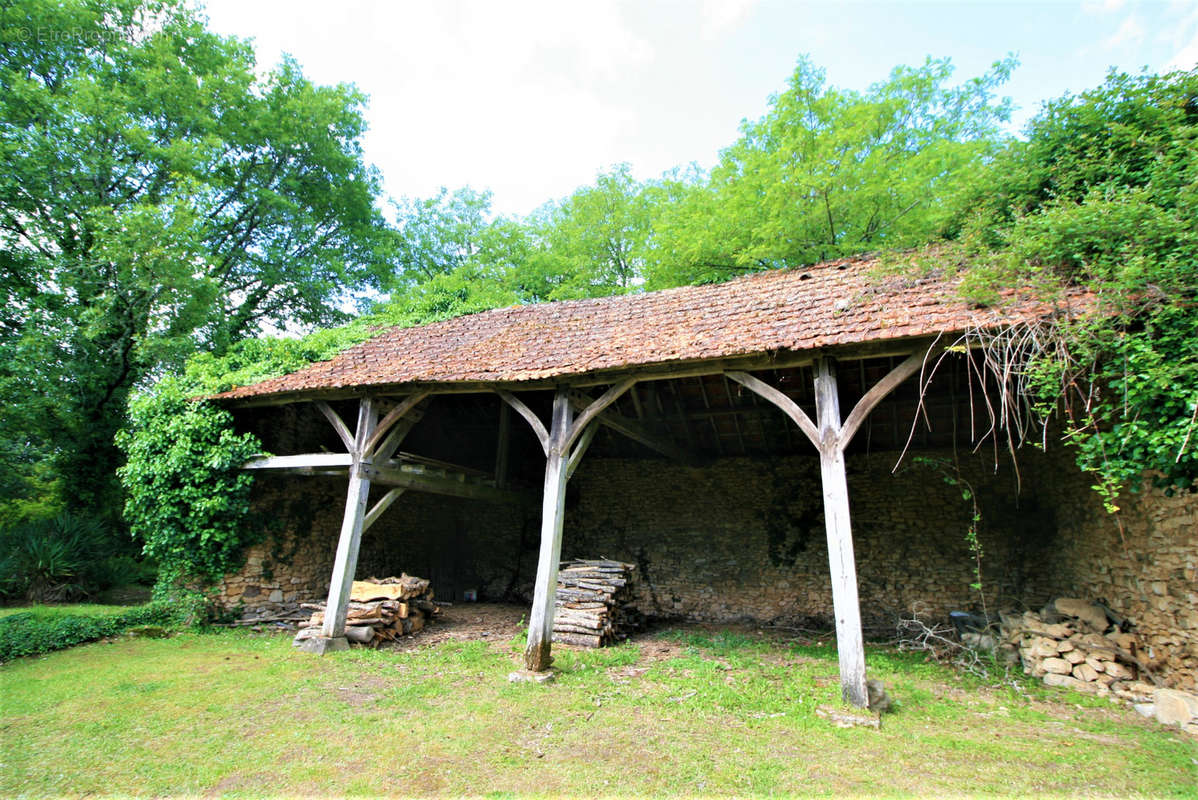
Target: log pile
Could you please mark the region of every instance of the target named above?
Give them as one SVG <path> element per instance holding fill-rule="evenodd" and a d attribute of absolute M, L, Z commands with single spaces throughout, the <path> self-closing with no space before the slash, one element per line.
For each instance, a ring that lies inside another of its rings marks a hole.
<path fill-rule="evenodd" d="M 428 580 L 403 574 L 399 577 L 353 581 L 347 613 L 345 635 L 350 642 L 376 648 L 388 642 L 422 630 L 428 620 L 439 613 Z M 320 635 L 325 616 L 326 604 L 301 604 L 314 611 L 306 622 L 302 622 L 294 643 Z"/>
<path fill-rule="evenodd" d="M 641 624 L 642 617 L 633 604 L 632 577 L 635 565 L 605 559 L 562 562 L 558 574 L 552 642 L 587 647 L 597 647 L 626 638 L 628 632 Z"/>
<path fill-rule="evenodd" d="M 1026 673 L 1041 678 L 1049 685 L 1064 686 L 1099 695 L 1113 694 L 1123 699 L 1139 702 L 1152 695 L 1155 687 L 1142 681 L 1152 678 L 1140 656 L 1137 636 L 1121 629 L 1123 620 L 1113 620 L 1102 606 L 1074 598 L 1058 598 L 1039 612 L 1028 611 L 1020 616 L 1004 615 L 1002 623 L 1002 648 L 1010 653 L 1017 652 Z"/>

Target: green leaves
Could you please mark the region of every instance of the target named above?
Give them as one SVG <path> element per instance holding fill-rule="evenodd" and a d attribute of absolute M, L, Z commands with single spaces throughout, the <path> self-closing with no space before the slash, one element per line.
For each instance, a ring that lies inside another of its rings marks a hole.
<path fill-rule="evenodd" d="M 120 458 L 111 445 L 131 387 L 162 370 L 177 368 L 196 348 L 222 351 L 266 328 L 332 324 L 349 318 L 342 308 L 388 273 L 392 234 L 373 202 L 379 193 L 378 175 L 364 163 L 360 143 L 364 96 L 351 86 L 315 86 L 288 59 L 260 78 L 249 44 L 210 33 L 191 6 L 177 0 L 17 0 L 0 6 L 0 30 L 38 32 L 0 40 L 0 152 L 7 167 L 0 175 L 0 301 L 0 399 L 21 418 L 0 423 L 2 471 L 28 472 L 27 464 L 51 460 L 64 488 L 60 499 L 80 509 L 112 506 L 111 475 Z M 26 480 L 11 488 L 28 496 L 45 489 L 44 482 Z"/>
<path fill-rule="evenodd" d="M 128 459 L 118 473 L 126 492 L 125 515 L 135 536 L 144 541 L 144 554 L 158 560 L 160 585 L 173 585 L 188 581 L 210 582 L 239 566 L 245 545 L 252 544 L 258 534 L 255 527 L 244 524 L 249 508 L 250 475 L 240 469 L 243 463 L 261 450 L 261 445 L 253 435 L 234 433 L 230 414 L 207 403 L 190 400 L 177 379 L 164 379 L 151 392 L 136 396 L 130 404 L 128 426 L 117 435 L 117 443 Z"/>
<path fill-rule="evenodd" d="M 1102 87 L 1050 103 L 1029 127 L 1029 140 L 1009 146 L 966 199 L 957 256 L 971 265 L 964 281 L 973 299 L 991 299 L 1003 287 L 1034 286 L 1047 293 L 1068 285 L 1087 287 L 1097 299 L 1096 313 L 1087 320 L 1062 322 L 1058 329 L 1061 347 L 1044 353 L 1028 367 L 1042 412 L 1065 406 L 1067 438 L 1077 446 L 1079 464 L 1100 476 L 1095 488 L 1114 512 L 1120 489 L 1138 490 L 1146 471 L 1166 492 L 1193 486 L 1198 476 L 1198 437 L 1195 432 L 1198 397 L 1198 119 L 1198 70 L 1161 76 L 1111 74 Z"/>
<path fill-rule="evenodd" d="M 707 182 L 678 186 L 678 203 L 665 209 L 655 230 L 650 285 L 656 287 L 723 278 L 747 270 L 806 264 L 866 251 L 923 244 L 935 238 L 949 221 L 953 199 L 998 148 L 1000 124 L 1008 118 L 1010 104 L 994 100 L 993 91 L 1009 76 L 1014 60 L 999 61 L 988 74 L 957 86 L 948 85 L 953 72 L 950 62 L 929 60 L 920 67 L 897 67 L 887 79 L 862 93 L 826 86 L 824 72 L 805 59 L 800 60 L 785 92 L 772 99 L 770 110 L 762 119 L 742 125 L 742 137 L 724 152 Z"/>

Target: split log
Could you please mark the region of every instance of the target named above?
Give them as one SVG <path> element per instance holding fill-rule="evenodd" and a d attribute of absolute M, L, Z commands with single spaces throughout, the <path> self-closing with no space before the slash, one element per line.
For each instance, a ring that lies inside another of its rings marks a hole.
<path fill-rule="evenodd" d="M 641 618 L 632 603 L 632 575 L 635 565 L 605 559 L 564 562 L 559 568 L 554 612 L 553 641 L 574 646 L 597 647 L 625 637 L 628 630 L 639 625 Z"/>

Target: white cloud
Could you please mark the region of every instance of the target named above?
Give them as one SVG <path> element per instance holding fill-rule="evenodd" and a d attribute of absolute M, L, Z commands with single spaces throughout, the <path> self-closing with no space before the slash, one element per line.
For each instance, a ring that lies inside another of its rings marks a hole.
<path fill-rule="evenodd" d="M 1127 45 L 1137 45 L 1145 38 L 1145 31 L 1135 14 L 1131 12 L 1122 22 L 1116 32 L 1105 40 L 1105 46 L 1111 49 Z"/>
<path fill-rule="evenodd" d="M 1191 70 L 1198 66 L 1198 6 L 1187 2 L 1177 2 L 1172 5 L 1170 10 L 1178 14 L 1178 19 L 1163 36 L 1172 52 L 1164 66 L 1164 70 Z"/>
<path fill-rule="evenodd" d="M 700 30 L 704 39 L 713 39 L 728 30 L 733 28 L 750 14 L 758 0 L 703 0 L 700 7 Z"/>

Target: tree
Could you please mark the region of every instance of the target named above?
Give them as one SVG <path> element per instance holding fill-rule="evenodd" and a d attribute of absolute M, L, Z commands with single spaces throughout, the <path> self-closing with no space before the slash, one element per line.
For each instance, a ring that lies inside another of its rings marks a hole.
<path fill-rule="evenodd" d="M 1198 216 L 1198 70 L 1160 75 L 1111 73 L 1100 88 L 1049 102 L 1029 126 L 1027 141 L 1013 143 L 964 197 L 957 222 L 959 260 L 969 266 L 964 285 L 972 299 L 992 302 L 1003 287 L 1035 285 L 1049 289 L 1063 285 L 1084 286 L 1094 293 L 1098 314 L 1062 326 L 1051 346 L 1036 354 L 1029 366 L 1046 410 L 1064 401 L 1068 439 L 1077 445 L 1079 464 L 1100 474 L 1100 489 L 1112 507 L 1119 488 L 1137 489 L 1146 469 L 1169 491 L 1193 486 L 1198 475 Z"/>
<path fill-rule="evenodd" d="M 0 148 L 6 167 L 0 177 L 0 289 L 6 310 L 0 328 L 0 387 L 6 407 L 22 410 L 0 424 L 5 469 L 28 471 L 34 462 L 52 460 L 70 506 L 117 508 L 106 496 L 118 456 L 111 443 L 131 387 L 200 347 L 218 351 L 265 328 L 323 324 L 343 318 L 349 291 L 378 283 L 396 242 L 374 205 L 379 189 L 377 174 L 364 164 L 359 140 L 364 130 L 362 95 L 350 86 L 316 87 L 287 59 L 264 78 L 256 77 L 250 45 L 206 31 L 201 19 L 181 0 L 15 0 L 0 8 Z"/>
<path fill-rule="evenodd" d="M 443 186 L 435 197 L 422 199 L 405 198 L 394 205 L 400 235 L 397 245 L 396 271 L 390 282 L 391 286 L 400 288 L 414 285 L 451 272 L 462 266 L 484 247 L 483 240 L 489 227 L 491 196 L 489 192 L 477 192 L 465 186 L 450 192 Z"/>
<path fill-rule="evenodd" d="M 988 74 L 950 87 L 953 68 L 948 60 L 928 60 L 920 67 L 897 67 L 887 79 L 862 93 L 827 86 L 824 72 L 801 58 L 785 92 L 772 98 L 768 113 L 758 121 L 742 123 L 742 138 L 725 150 L 707 182 L 674 181 L 666 188 L 674 195 L 656 224 L 649 279 L 653 288 L 723 278 L 748 270 L 806 264 L 867 251 L 924 244 L 938 235 L 955 205 L 950 201 L 997 149 L 1001 125 L 1009 116 L 1009 102 L 995 100 L 993 94 L 1015 65 L 1011 59 L 996 63 Z"/>
<path fill-rule="evenodd" d="M 536 214 L 532 222 L 533 236 L 538 245 L 523 267 L 524 275 L 539 277 L 542 287 L 531 299 L 560 299 L 601 296 L 628 292 L 639 287 L 644 281 L 645 254 L 652 227 L 654 207 L 647 188 L 633 178 L 629 164 L 621 164 L 598 175 L 594 185 L 582 187 L 560 202 L 547 205 Z"/>

